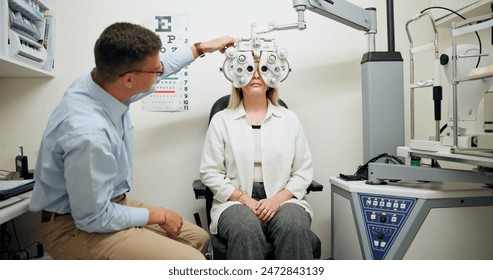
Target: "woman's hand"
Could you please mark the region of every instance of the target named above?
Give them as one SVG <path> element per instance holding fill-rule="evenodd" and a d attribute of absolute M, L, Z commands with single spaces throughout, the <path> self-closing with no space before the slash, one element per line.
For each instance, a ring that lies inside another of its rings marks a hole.
<path fill-rule="evenodd" d="M 282 202 L 275 197 L 264 199 L 263 199 L 257 202 L 255 206 L 254 211 L 261 221 L 266 224 L 267 223 L 274 217 Z"/>
<path fill-rule="evenodd" d="M 255 212 L 255 208 L 257 204 L 258 201 L 248 196 L 243 195 L 239 201 L 243 204 L 250 208 L 253 212 Z"/>
<path fill-rule="evenodd" d="M 274 217 L 278 210 L 281 204 L 290 199 L 294 197 L 292 193 L 285 188 L 279 192 L 271 198 L 263 199 L 257 202 L 254 211 L 257 215 L 262 221 L 263 223 L 267 223 Z"/>

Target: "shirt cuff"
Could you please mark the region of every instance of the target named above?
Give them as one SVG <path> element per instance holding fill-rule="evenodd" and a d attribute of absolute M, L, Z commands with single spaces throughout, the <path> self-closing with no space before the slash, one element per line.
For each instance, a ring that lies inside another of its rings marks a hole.
<path fill-rule="evenodd" d="M 132 206 L 130 221 L 130 225 L 128 226 L 132 227 L 143 226 L 147 224 L 149 219 L 149 212 L 147 208 L 133 207 Z"/>

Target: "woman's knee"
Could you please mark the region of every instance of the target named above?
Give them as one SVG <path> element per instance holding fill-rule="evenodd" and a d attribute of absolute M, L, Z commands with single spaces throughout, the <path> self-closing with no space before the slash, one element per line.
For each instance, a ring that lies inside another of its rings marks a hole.
<path fill-rule="evenodd" d="M 220 218 L 218 224 L 219 231 L 228 235 L 235 234 L 243 234 L 247 235 L 263 233 L 263 229 L 262 224 L 260 220 L 251 209 L 246 206 L 242 205 L 232 205 L 222 213 Z"/>
<path fill-rule="evenodd" d="M 303 231 L 310 230 L 311 224 L 311 218 L 309 214 L 305 210 L 303 207 L 296 204 L 291 203 L 287 203 L 282 205 L 272 220 L 269 226 L 274 230 L 285 231 L 294 233 L 296 231 Z"/>

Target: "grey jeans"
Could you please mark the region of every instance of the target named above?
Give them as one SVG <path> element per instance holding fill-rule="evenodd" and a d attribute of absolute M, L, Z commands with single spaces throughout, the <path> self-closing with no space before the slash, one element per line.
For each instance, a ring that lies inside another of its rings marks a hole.
<path fill-rule="evenodd" d="M 316 243 L 317 237 L 310 229 L 311 223 L 311 216 L 300 206 L 293 203 L 285 203 L 280 207 L 275 215 L 268 224 L 263 224 L 253 211 L 248 207 L 241 204 L 232 206 L 226 209 L 221 215 L 218 222 L 218 234 L 223 238 L 228 240 L 228 246 L 227 259 L 236 259 L 240 260 L 257 259 L 265 259 L 267 254 L 267 243 L 272 243 L 274 248 L 274 255 L 276 259 L 289 259 L 293 260 L 302 259 L 313 259 L 313 249 Z M 262 185 L 255 183 L 252 197 L 257 200 L 265 198 L 265 191 Z"/>

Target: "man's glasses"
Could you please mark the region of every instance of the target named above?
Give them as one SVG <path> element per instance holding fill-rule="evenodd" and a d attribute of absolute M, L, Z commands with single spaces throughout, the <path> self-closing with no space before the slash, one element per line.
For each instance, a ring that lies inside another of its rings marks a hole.
<path fill-rule="evenodd" d="M 149 73 L 156 74 L 158 78 L 160 76 L 164 73 L 164 66 L 161 60 L 160 62 L 160 66 L 161 64 L 162 71 L 152 71 L 136 70 L 132 70 L 124 72 L 119 74 L 119 77 L 121 77 L 129 73 Z"/>

